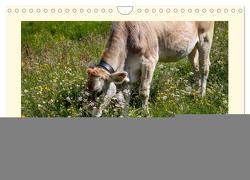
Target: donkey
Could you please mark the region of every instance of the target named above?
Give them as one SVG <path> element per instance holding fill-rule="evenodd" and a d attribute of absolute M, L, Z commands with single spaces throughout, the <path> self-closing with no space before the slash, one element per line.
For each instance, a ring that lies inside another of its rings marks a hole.
<path fill-rule="evenodd" d="M 138 21 L 140 22 L 130 21 L 125 21 L 121 22 L 113 22 L 111 32 L 105 49 L 101 57 L 100 63 L 96 66 L 87 68 L 88 76 L 88 81 L 87 86 L 93 97 L 104 92 L 104 97 L 103 102 L 94 116 L 101 116 L 103 110 L 109 103 L 111 98 L 118 93 L 123 94 L 123 98 L 125 102 L 124 111 L 124 115 L 126 115 L 131 92 L 131 85 L 135 82 L 140 82 L 139 94 L 140 94 L 142 101 L 142 107 L 146 116 L 149 114 L 148 105 L 150 86 L 156 65 L 158 61 L 165 62 L 175 62 L 187 56 L 192 65 L 197 83 L 198 87 L 198 91 L 202 97 L 206 95 L 206 84 L 209 73 L 210 61 L 209 55 L 212 43 L 214 28 L 214 22 L 210 21 L 189 21 L 183 22 L 177 21 L 155 22 Z M 121 86 L 120 90 L 116 87 Z"/>

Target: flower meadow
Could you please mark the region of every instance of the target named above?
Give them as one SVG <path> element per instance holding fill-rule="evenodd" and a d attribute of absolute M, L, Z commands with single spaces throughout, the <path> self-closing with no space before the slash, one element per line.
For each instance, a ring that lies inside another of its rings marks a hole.
<path fill-rule="evenodd" d="M 90 63 L 99 63 L 100 56 L 103 51 L 111 29 L 111 22 L 90 22 L 71 21 L 63 22 L 23 21 L 21 25 L 21 95 L 21 109 L 22 117 L 91 117 L 91 112 L 99 105 L 88 100 L 88 92 L 86 92 L 86 84 L 87 76 L 86 69 Z M 228 22 L 215 22 L 215 29 L 212 48 L 210 55 L 211 62 L 209 78 L 207 84 L 207 95 L 203 98 L 199 97 L 195 88 L 194 76 L 191 65 L 186 58 L 174 63 L 158 63 L 153 78 L 149 103 L 151 117 L 167 117 L 179 114 L 224 114 L 228 113 Z M 132 93 L 132 98 L 130 103 L 129 112 L 129 117 L 142 117 L 142 111 L 138 91 L 138 85 L 135 84 Z M 119 117 L 122 107 L 114 97 L 109 105 L 104 111 L 103 116 L 108 117 Z"/>

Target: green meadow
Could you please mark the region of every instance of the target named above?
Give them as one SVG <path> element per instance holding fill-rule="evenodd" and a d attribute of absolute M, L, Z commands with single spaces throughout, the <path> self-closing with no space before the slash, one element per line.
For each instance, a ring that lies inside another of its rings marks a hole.
<path fill-rule="evenodd" d="M 93 107 L 97 105 L 88 101 L 87 94 L 85 90 L 87 77 L 86 69 L 91 62 L 98 63 L 111 29 L 111 22 L 38 22 L 22 22 L 21 31 L 21 67 L 22 77 L 21 107 L 22 117 L 90 117 Z M 212 48 L 210 55 L 211 61 L 210 72 L 207 84 L 207 95 L 203 98 L 199 97 L 194 87 L 194 76 L 191 65 L 187 59 L 183 59 L 176 63 L 158 63 L 152 84 L 149 104 L 151 117 L 167 117 L 179 114 L 224 114 L 228 113 L 228 22 L 216 22 Z M 142 117 L 142 112 L 138 93 L 134 87 L 133 95 L 130 103 L 129 114 L 130 117 Z M 109 117 L 118 117 L 121 109 L 114 98 L 109 106 L 108 106 L 103 115 Z"/>

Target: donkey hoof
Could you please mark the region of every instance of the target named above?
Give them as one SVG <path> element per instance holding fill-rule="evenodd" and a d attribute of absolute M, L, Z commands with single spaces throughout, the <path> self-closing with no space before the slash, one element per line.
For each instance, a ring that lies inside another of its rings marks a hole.
<path fill-rule="evenodd" d="M 98 113 L 98 111 L 94 109 L 92 113 L 92 116 L 95 117 L 101 117 L 102 116 L 102 112 L 99 111 Z"/>
<path fill-rule="evenodd" d="M 146 117 L 151 117 L 149 112 L 150 111 L 146 110 L 143 112 L 143 116 Z"/>
<path fill-rule="evenodd" d="M 101 117 L 103 115 L 99 113 L 94 116 L 96 117 Z"/>
<path fill-rule="evenodd" d="M 145 116 L 146 118 L 150 118 L 151 116 L 148 112 Z"/>

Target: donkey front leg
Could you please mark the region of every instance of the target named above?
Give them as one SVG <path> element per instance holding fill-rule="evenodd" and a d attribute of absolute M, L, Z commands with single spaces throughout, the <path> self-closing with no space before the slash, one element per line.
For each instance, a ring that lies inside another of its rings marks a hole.
<path fill-rule="evenodd" d="M 131 90 L 130 85 L 131 87 L 130 83 L 126 83 L 121 86 L 123 87 L 121 87 L 119 92 L 117 92 L 116 97 L 117 102 L 120 106 L 121 104 L 122 112 L 120 116 L 121 117 L 128 117 L 129 108 L 129 104 L 131 96 Z"/>
<path fill-rule="evenodd" d="M 142 106 L 144 113 L 145 116 L 149 116 L 148 103 L 150 91 L 150 87 L 153 76 L 153 74 L 155 69 L 156 61 L 149 59 L 143 58 L 142 64 L 141 67 L 141 79 L 140 90 L 139 92 L 142 99 Z"/>
<path fill-rule="evenodd" d="M 129 105 L 131 97 L 131 86 L 130 82 L 129 82 L 125 84 L 123 90 L 124 99 L 125 99 L 124 105 L 122 113 L 123 118 L 124 117 L 128 117 L 129 109 Z"/>
<path fill-rule="evenodd" d="M 114 97 L 116 94 L 116 86 L 112 81 L 109 85 L 108 89 L 106 91 L 104 96 L 102 100 L 102 102 L 99 107 L 99 108 L 94 110 L 92 114 L 94 114 L 92 115 L 96 117 L 100 117 L 102 116 L 102 112 L 109 104 L 113 96 Z"/>

